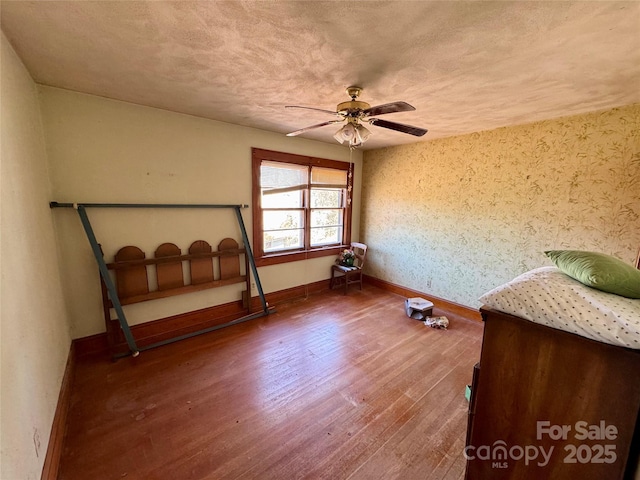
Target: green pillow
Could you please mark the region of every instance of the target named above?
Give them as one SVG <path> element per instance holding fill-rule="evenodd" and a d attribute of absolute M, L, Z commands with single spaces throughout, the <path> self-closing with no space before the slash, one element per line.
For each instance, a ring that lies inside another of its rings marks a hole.
<path fill-rule="evenodd" d="M 603 291 L 634 299 L 640 299 L 640 270 L 614 257 L 600 253 L 572 250 L 553 250 L 544 252 L 561 271 L 588 286 Z"/>

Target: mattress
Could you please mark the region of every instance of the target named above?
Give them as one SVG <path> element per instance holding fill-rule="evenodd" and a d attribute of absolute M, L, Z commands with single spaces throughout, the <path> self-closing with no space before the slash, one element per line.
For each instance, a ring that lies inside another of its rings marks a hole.
<path fill-rule="evenodd" d="M 555 267 L 541 267 L 520 275 L 511 281 L 495 288 L 480 297 L 480 302 L 489 307 L 537 323 L 612 345 L 635 349 L 640 349 L 640 300 L 628 298 L 604 292 L 588 287 L 568 276 Z"/>

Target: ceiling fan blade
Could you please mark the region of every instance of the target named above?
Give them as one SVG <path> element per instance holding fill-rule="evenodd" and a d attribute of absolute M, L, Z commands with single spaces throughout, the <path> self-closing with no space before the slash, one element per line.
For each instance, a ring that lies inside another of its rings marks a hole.
<path fill-rule="evenodd" d="M 370 116 L 376 116 L 384 114 L 400 112 L 409 111 L 415 110 L 415 107 L 405 102 L 400 101 L 376 106 L 363 110 L 363 114 Z"/>
<path fill-rule="evenodd" d="M 331 114 L 334 115 L 338 115 L 337 112 L 329 110 L 311 107 L 300 106 L 292 105 L 288 105 L 284 107 L 287 108 L 296 108 L 309 110 L 313 110 Z"/>
<path fill-rule="evenodd" d="M 409 134 L 420 137 L 426 134 L 428 130 L 420 128 L 388 121 L 387 121 L 374 118 L 367 121 L 373 125 L 393 130 L 400 132 Z"/>
<path fill-rule="evenodd" d="M 329 121 L 303 128 L 290 133 L 286 134 L 286 136 L 296 136 L 311 130 L 316 129 L 327 125 L 344 122 L 343 121 L 345 120 L 331 120 L 333 121 Z"/>

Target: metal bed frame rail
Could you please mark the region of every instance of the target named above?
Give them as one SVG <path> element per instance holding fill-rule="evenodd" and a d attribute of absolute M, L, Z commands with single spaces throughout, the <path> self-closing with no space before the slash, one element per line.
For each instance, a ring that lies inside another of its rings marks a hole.
<path fill-rule="evenodd" d="M 267 315 L 275 311 L 268 306 L 265 297 L 241 213 L 241 209 L 249 207 L 245 204 L 239 205 L 213 204 L 153 204 L 131 203 L 61 203 L 53 201 L 49 204 L 51 208 L 72 208 L 77 211 L 91 247 L 94 256 L 99 268 L 100 274 L 104 282 L 132 356 L 138 356 L 140 352 L 223 328 Z M 114 283 L 109 273 L 108 268 L 104 260 L 100 245 L 97 240 L 86 210 L 90 208 L 117 208 L 140 209 L 148 208 L 173 209 L 233 209 L 235 213 L 242 235 L 244 246 L 262 305 L 262 311 L 244 316 L 232 321 L 168 339 L 142 347 L 137 345 L 127 320 Z"/>

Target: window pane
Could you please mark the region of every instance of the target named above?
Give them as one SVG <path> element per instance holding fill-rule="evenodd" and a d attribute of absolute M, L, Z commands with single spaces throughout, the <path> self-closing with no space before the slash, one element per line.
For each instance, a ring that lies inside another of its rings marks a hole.
<path fill-rule="evenodd" d="M 338 246 L 349 240 L 346 236 L 349 230 L 345 224 L 351 213 L 350 190 L 353 165 L 331 160 L 252 148 L 252 193 L 254 226 L 253 239 L 255 247 L 254 253 L 258 266 L 269 265 L 300 260 L 302 252 L 312 247 L 313 257 L 334 254 L 334 248 L 324 248 Z"/>
<path fill-rule="evenodd" d="M 303 230 L 299 229 L 297 230 L 281 230 L 265 232 L 263 233 L 264 249 L 265 253 L 304 247 L 303 238 Z"/>
<path fill-rule="evenodd" d="M 343 191 L 342 189 L 311 188 L 311 208 L 317 208 L 321 207 L 328 208 L 338 208 L 342 207 Z"/>
<path fill-rule="evenodd" d="M 307 187 L 307 183 L 308 167 L 299 165 L 266 161 L 261 164 L 260 171 L 261 193 L 261 204 L 263 208 L 294 208 L 303 206 L 304 191 Z"/>
<path fill-rule="evenodd" d="M 328 244 L 332 244 L 341 243 L 342 235 L 342 227 L 318 227 L 316 228 L 311 228 L 311 246 L 319 246 Z"/>
<path fill-rule="evenodd" d="M 263 211 L 263 231 L 272 230 L 283 230 L 304 228 L 304 220 L 303 211 L 299 210 L 280 210 L 276 211 Z"/>
<path fill-rule="evenodd" d="M 320 210 L 311 210 L 311 227 L 319 227 L 338 226 L 342 226 L 343 223 L 342 218 L 342 209 L 322 209 Z"/>
<path fill-rule="evenodd" d="M 261 204 L 263 208 L 303 208 L 303 191 L 298 190 L 296 191 L 292 191 L 279 193 L 275 191 L 267 192 L 262 192 Z"/>

